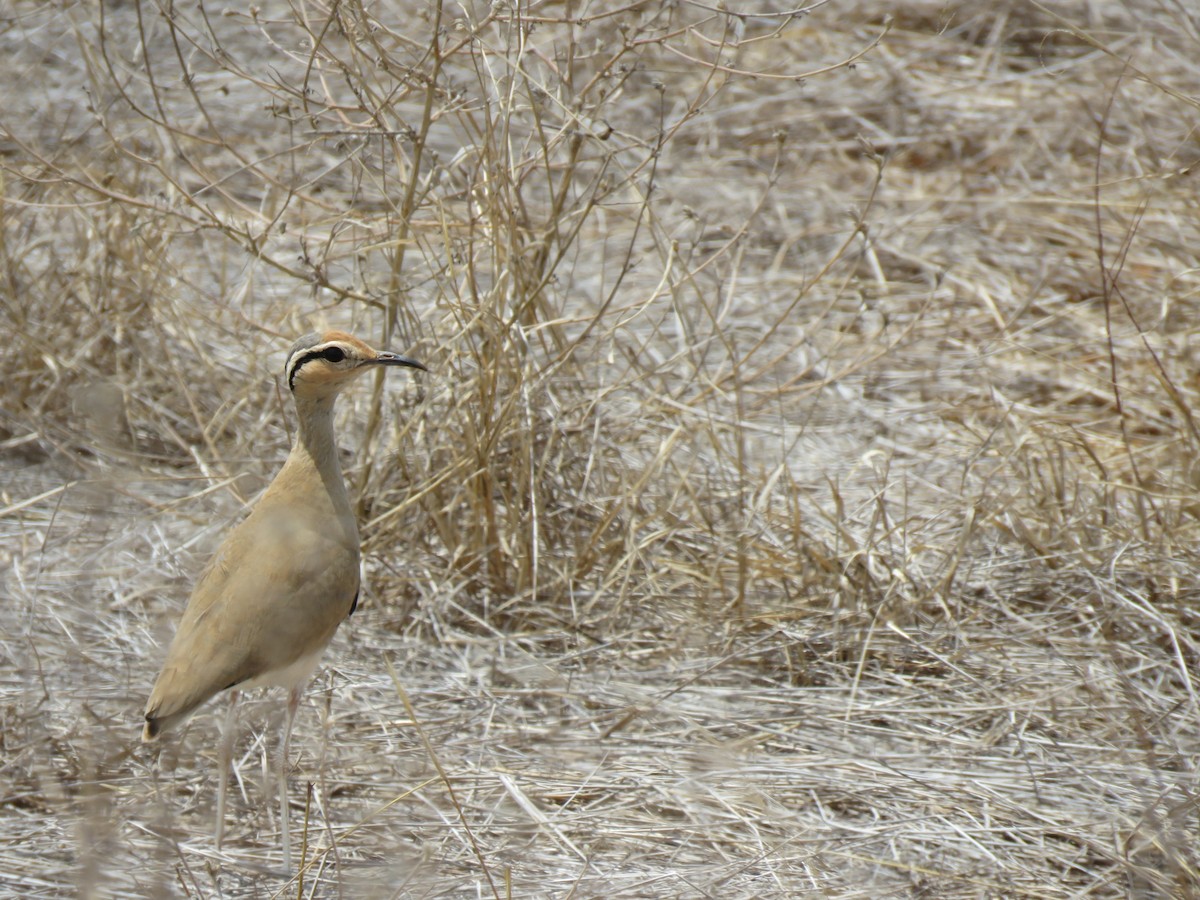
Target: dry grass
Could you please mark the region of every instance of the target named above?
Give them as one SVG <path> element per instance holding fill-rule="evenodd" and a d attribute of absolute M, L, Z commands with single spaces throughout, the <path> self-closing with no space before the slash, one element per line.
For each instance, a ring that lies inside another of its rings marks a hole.
<path fill-rule="evenodd" d="M 7 332 L 0 410 L 0 892 L 7 896 L 630 897 L 1200 897 L 1197 376 L 1199 22 L 1184 4 L 990 2 L 877 4 L 835 1 L 790 18 L 770 5 L 723 13 L 713 4 L 267 2 L 244 14 L 237 5 L 2 3 L 0 33 L 10 90 L 0 109 L 0 312 Z M 362 501 L 365 601 L 334 643 L 294 733 L 293 817 L 307 817 L 307 865 L 293 881 L 279 874 L 278 825 L 262 765 L 280 698 L 246 705 L 226 851 L 211 846 L 215 717 L 204 714 L 156 756 L 138 743 L 140 709 L 195 572 L 285 455 L 292 413 L 274 377 L 291 337 L 321 322 L 422 358 L 432 374 L 365 385 L 342 403 L 347 472 Z"/>

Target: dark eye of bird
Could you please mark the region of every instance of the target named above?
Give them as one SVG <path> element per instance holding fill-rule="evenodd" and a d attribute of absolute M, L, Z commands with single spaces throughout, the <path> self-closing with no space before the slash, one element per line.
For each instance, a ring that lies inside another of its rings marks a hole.
<path fill-rule="evenodd" d="M 321 356 L 326 360 L 335 363 L 345 360 L 345 352 L 339 347 L 334 346 L 328 348 L 322 352 Z"/>

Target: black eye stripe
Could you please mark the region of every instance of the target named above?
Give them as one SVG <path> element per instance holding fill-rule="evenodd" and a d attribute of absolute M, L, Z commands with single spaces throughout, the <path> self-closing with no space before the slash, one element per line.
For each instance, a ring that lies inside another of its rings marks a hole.
<path fill-rule="evenodd" d="M 307 351 L 296 359 L 290 368 L 288 375 L 289 390 L 294 390 L 295 377 L 299 370 L 308 362 L 315 359 L 324 359 L 331 362 L 340 362 L 346 358 L 346 353 L 342 348 L 335 345 L 327 347 L 321 350 L 311 350 Z"/>
<path fill-rule="evenodd" d="M 291 367 L 289 371 L 288 379 L 289 389 L 294 391 L 294 383 L 296 375 L 302 366 L 309 361 L 320 356 L 319 352 L 309 351 L 297 358 Z"/>

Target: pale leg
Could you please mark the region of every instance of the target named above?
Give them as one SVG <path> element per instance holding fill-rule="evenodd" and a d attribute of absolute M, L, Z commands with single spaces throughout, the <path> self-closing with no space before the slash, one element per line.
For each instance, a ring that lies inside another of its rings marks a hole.
<path fill-rule="evenodd" d="M 289 821 L 288 786 L 287 776 L 290 734 L 304 685 L 296 685 L 289 693 L 286 716 L 280 752 L 279 771 L 279 778 L 281 829 L 285 869 L 290 872 L 291 868 L 291 855 Z"/>
<path fill-rule="evenodd" d="M 239 694 L 235 689 L 229 693 L 229 705 L 222 726 L 218 757 L 219 777 L 215 830 L 215 845 L 219 851 L 222 845 L 225 815 L 225 807 L 234 738 L 236 706 Z"/>

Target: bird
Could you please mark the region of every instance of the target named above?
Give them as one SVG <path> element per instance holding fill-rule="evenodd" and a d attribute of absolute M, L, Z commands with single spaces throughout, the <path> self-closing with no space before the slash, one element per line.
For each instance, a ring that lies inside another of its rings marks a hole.
<path fill-rule="evenodd" d="M 339 625 L 356 610 L 360 588 L 360 549 L 358 527 L 338 460 L 332 414 L 338 394 L 362 374 L 385 365 L 427 370 L 419 361 L 392 352 L 377 350 L 342 330 L 304 335 L 291 348 L 284 371 L 285 382 L 294 400 L 299 426 L 288 458 L 249 514 L 226 535 L 196 582 L 145 707 L 142 740 L 150 743 L 178 726 L 215 695 L 228 690 L 231 698 L 222 734 L 215 840 L 221 846 L 237 692 L 264 686 L 282 686 L 289 690 L 279 756 L 281 831 L 285 869 L 291 868 L 286 769 L 291 729 L 303 690 Z"/>

